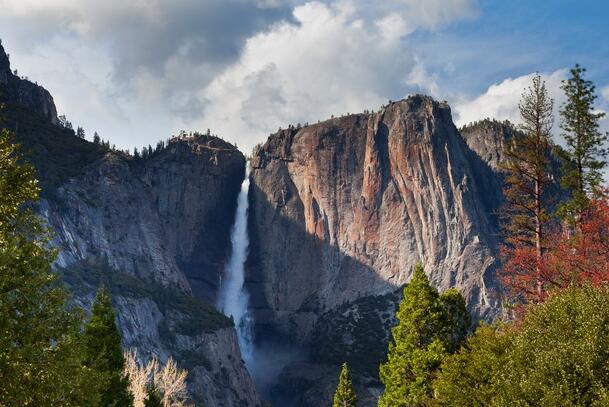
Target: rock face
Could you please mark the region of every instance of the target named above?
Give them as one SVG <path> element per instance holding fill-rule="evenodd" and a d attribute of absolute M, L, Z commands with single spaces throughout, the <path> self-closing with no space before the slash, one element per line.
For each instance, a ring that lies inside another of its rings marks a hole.
<path fill-rule="evenodd" d="M 441 291 L 449 287 L 459 287 L 476 317 L 491 319 L 500 311 L 495 273 L 497 266 L 498 228 L 497 211 L 503 203 L 503 176 L 500 167 L 504 145 L 518 133 L 511 124 L 485 120 L 458 131 L 453 124 L 449 106 L 424 96 L 414 96 L 384 107 L 377 113 L 350 115 L 302 128 L 290 128 L 273 135 L 255 151 L 252 160 L 250 200 L 250 251 L 246 277 L 256 321 L 258 341 L 275 340 L 280 337 L 310 349 L 308 360 L 287 364 L 270 396 L 286 405 L 313 406 L 330 404 L 340 364 L 349 361 L 360 402 L 363 406 L 375 406 L 382 387 L 378 378 L 378 366 L 384 359 L 401 287 L 408 281 L 413 266 L 421 261 L 432 283 Z"/>
<path fill-rule="evenodd" d="M 70 179 L 56 190 L 52 200 L 43 201 L 44 211 L 63 248 L 58 263 L 64 267 L 74 262 L 104 256 L 112 268 L 144 278 L 151 278 L 164 284 L 172 284 L 188 291 L 193 287 L 196 295 L 210 303 L 214 302 L 217 287 L 229 246 L 229 233 L 234 214 L 234 204 L 244 172 L 245 160 L 242 154 L 231 145 L 218 138 L 202 136 L 172 140 L 167 147 L 146 159 L 136 160 L 111 151 L 85 170 L 80 177 Z"/>
<path fill-rule="evenodd" d="M 147 157 L 138 159 L 76 137 L 72 131 L 58 126 L 53 99 L 46 90 L 12 74 L 5 51 L 0 47 L 0 93 L 7 106 L 3 125 L 11 129 L 38 170 L 43 192 L 37 210 L 54 233 L 54 243 L 60 252 L 54 267 L 74 294 L 74 302 L 89 309 L 96 289 L 103 282 L 111 291 L 125 348 L 136 348 L 142 357 L 158 355 L 162 361 L 170 356 L 189 371 L 188 383 L 191 397 L 195 404 L 216 407 L 261 405 L 257 392 L 241 358 L 232 321 L 212 308 L 224 262 L 230 249 L 229 237 L 237 196 L 245 171 L 245 158 L 234 146 L 215 137 L 200 135 L 176 138 Z"/>
<path fill-rule="evenodd" d="M 11 71 L 9 58 L 0 42 L 0 86 L 2 89 L 2 94 L 0 94 L 0 101 L 9 101 L 17 103 L 41 115 L 47 119 L 53 124 L 57 124 L 58 121 L 56 108 L 52 97 L 46 89 L 25 79 L 22 79 Z"/>
<path fill-rule="evenodd" d="M 172 140 L 166 148 L 145 159 L 135 160 L 112 151 L 86 168 L 82 175 L 68 180 L 54 192 L 53 197 L 41 200 L 41 212 L 56 235 L 55 244 L 61 248 L 56 266 L 66 278 L 86 306 L 93 290 L 103 281 L 110 286 L 116 305 L 125 348 L 137 348 L 142 356 L 157 354 L 163 359 L 172 356 L 189 371 L 191 393 L 194 399 L 208 406 L 258 405 L 259 399 L 240 355 L 232 322 L 202 302 L 213 303 L 229 245 L 229 233 L 239 186 L 244 175 L 245 159 L 234 147 L 215 137 L 199 136 L 191 138 Z M 91 281 L 84 277 L 97 272 L 99 279 Z"/>
<path fill-rule="evenodd" d="M 297 129 L 291 128 L 272 135 L 266 143 L 255 152 L 252 160 L 250 208 L 250 253 L 247 282 L 260 336 L 270 331 L 306 343 L 320 313 L 357 297 L 386 293 L 407 282 L 414 264 L 421 261 L 433 284 L 441 290 L 457 286 L 465 297 L 473 313 L 481 317 L 490 317 L 499 307 L 493 291 L 497 242 L 492 203 L 479 199 L 487 193 L 478 170 L 489 166 L 470 149 L 453 124 L 449 106 L 423 96 L 414 96 L 383 108 L 377 113 L 352 115 Z"/>

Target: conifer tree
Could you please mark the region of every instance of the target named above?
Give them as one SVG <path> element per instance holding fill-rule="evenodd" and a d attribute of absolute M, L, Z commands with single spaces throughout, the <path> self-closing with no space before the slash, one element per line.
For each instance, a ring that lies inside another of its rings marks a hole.
<path fill-rule="evenodd" d="M 357 407 L 357 398 L 355 393 L 353 387 L 348 368 L 346 361 L 342 366 L 339 378 L 339 382 L 336 389 L 334 396 L 333 403 L 333 407 Z"/>
<path fill-rule="evenodd" d="M 525 252 L 530 257 L 532 270 L 526 270 L 530 274 L 540 274 L 540 266 L 546 243 L 545 239 L 549 223 L 552 219 L 549 215 L 549 199 L 547 191 L 552 182 L 549 157 L 551 145 L 551 130 L 553 123 L 553 101 L 549 96 L 544 82 L 537 73 L 533 78 L 531 86 L 524 91 L 519 106 L 522 136 L 515 135 L 504 151 L 506 160 L 502 167 L 506 172 L 506 187 L 504 191 L 506 202 L 502 210 L 503 226 L 506 236 L 505 273 L 517 273 L 521 270 L 515 270 L 509 260 Z M 536 288 L 537 292 L 541 290 L 540 281 Z"/>
<path fill-rule="evenodd" d="M 97 377 L 101 399 L 101 405 L 106 407 L 132 406 L 132 396 L 129 392 L 129 382 L 124 372 L 125 359 L 121 347 L 121 338 L 115 322 L 115 313 L 112 307 L 110 295 L 106 289 L 103 287 L 98 290 L 92 309 L 92 314 L 83 334 L 83 342 L 85 350 L 85 364 L 92 369 Z"/>
<path fill-rule="evenodd" d="M 158 390 L 154 385 L 155 384 L 151 384 L 148 389 L 147 396 L 145 400 L 144 401 L 144 407 L 164 407 L 163 404 L 161 396 Z"/>
<path fill-rule="evenodd" d="M 379 407 L 395 407 L 419 405 L 429 400 L 431 396 L 432 382 L 438 367 L 445 356 L 455 351 L 465 336 L 470 323 L 464 300 L 454 289 L 441 296 L 430 284 L 420 264 L 415 267 L 411 281 L 404 289 L 404 296 L 397 313 L 398 325 L 392 329 L 392 340 L 389 345 L 388 361 L 380 366 L 380 379 L 386 388 L 379 401 Z"/>
<path fill-rule="evenodd" d="M 48 249 L 49 235 L 37 217 L 25 206 L 37 200 L 39 191 L 33 167 L 23 164 L 17 145 L 12 143 L 10 132 L 0 129 L 0 391 L 0 406 L 42 406 L 53 405 L 72 406 L 89 405 L 95 403 L 95 392 L 86 388 L 86 372 L 82 369 L 77 338 L 80 321 L 79 314 L 70 311 L 67 306 L 65 291 L 57 282 L 51 267 L 56 252 Z"/>
<path fill-rule="evenodd" d="M 560 109 L 562 134 L 566 142 L 566 147 L 561 154 L 564 161 L 563 173 L 561 181 L 562 186 L 568 189 L 571 194 L 571 198 L 560 206 L 559 214 L 571 223 L 577 223 L 581 214 L 587 206 L 590 193 L 594 193 L 602 180 L 602 171 L 606 165 L 607 149 L 605 145 L 608 135 L 599 131 L 599 121 L 606 114 L 594 111 L 594 102 L 597 97 L 595 93 L 595 87 L 591 81 L 584 79 L 585 69 L 577 65 L 571 71 L 571 77 L 563 83 L 561 87 L 565 93 L 567 101 Z"/>

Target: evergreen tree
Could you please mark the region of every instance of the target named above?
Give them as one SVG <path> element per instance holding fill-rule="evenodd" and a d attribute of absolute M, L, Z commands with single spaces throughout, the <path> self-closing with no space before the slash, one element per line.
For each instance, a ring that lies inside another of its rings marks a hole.
<path fill-rule="evenodd" d="M 129 382 L 124 373 L 125 360 L 121 347 L 121 338 L 115 322 L 115 313 L 112 307 L 110 295 L 103 286 L 98 291 L 92 309 L 92 314 L 83 334 L 83 342 L 85 349 L 85 364 L 94 371 L 98 378 L 99 392 L 101 396 L 101 405 L 105 407 L 120 407 L 132 405 L 132 396 L 128 391 Z"/>
<path fill-rule="evenodd" d="M 38 199 L 39 190 L 32 166 L 23 164 L 16 145 L 11 142 L 11 134 L 6 130 L 0 130 L 0 391 L 0 406 L 46 406 L 55 405 L 70 406 L 87 405 L 95 402 L 95 393 L 86 387 L 86 371 L 82 369 L 77 338 L 80 320 L 79 315 L 68 310 L 65 291 L 57 282 L 50 265 L 55 258 L 55 251 L 48 249 L 49 239 L 48 232 L 27 206 Z"/>
<path fill-rule="evenodd" d="M 158 390 L 155 386 L 154 384 L 151 384 L 148 389 L 147 396 L 145 400 L 144 401 L 144 407 L 164 407 L 163 405 L 162 398 Z"/>
<path fill-rule="evenodd" d="M 336 389 L 334 396 L 333 403 L 333 407 L 357 407 L 357 398 L 355 393 L 353 387 L 348 368 L 346 361 L 342 366 L 339 378 L 339 382 Z"/>
<path fill-rule="evenodd" d="M 380 366 L 380 378 L 386 388 L 379 401 L 379 406 L 392 407 L 419 405 L 424 403 L 431 398 L 432 381 L 441 362 L 445 356 L 456 350 L 465 336 L 470 323 L 464 300 L 455 290 L 449 290 L 443 297 L 431 286 L 420 264 L 415 267 L 411 281 L 404 289 L 404 296 L 397 313 L 398 325 L 392 329 L 392 340 L 389 345 L 388 361 Z"/>
<path fill-rule="evenodd" d="M 531 250 L 534 257 L 533 262 L 538 274 L 541 260 L 546 244 L 545 240 L 548 224 L 551 219 L 549 215 L 547 190 L 552 181 L 550 170 L 549 154 L 551 145 L 551 130 L 553 123 L 553 101 L 549 96 L 544 82 L 538 73 L 532 78 L 532 85 L 523 92 L 519 107 L 522 122 L 520 129 L 524 135 L 514 137 L 504 151 L 506 162 L 501 166 L 507 172 L 505 193 L 506 203 L 503 208 L 504 227 L 507 237 L 506 241 L 509 249 L 506 256 L 513 256 L 512 250 Z"/>
<path fill-rule="evenodd" d="M 82 139 L 86 139 L 84 138 L 86 137 L 84 128 L 83 128 L 80 126 L 77 127 L 76 136 Z"/>
<path fill-rule="evenodd" d="M 561 108 L 561 126 L 566 143 L 566 147 L 561 153 L 564 163 L 561 185 L 570 190 L 571 198 L 560 206 L 559 211 L 560 215 L 572 223 L 577 223 L 582 212 L 587 207 L 589 194 L 594 193 L 602 180 L 602 171 L 606 164 L 607 149 L 605 145 L 608 134 L 599 132 L 599 120 L 604 117 L 604 113 L 594 111 L 594 102 L 597 97 L 595 93 L 595 87 L 591 81 L 584 79 L 585 69 L 577 65 L 571 71 L 571 77 L 563 83 L 561 87 L 565 93 L 567 101 Z"/>
<path fill-rule="evenodd" d="M 101 140 L 99 135 L 95 130 L 93 138 L 93 142 L 96 144 L 100 144 L 100 140 Z"/>

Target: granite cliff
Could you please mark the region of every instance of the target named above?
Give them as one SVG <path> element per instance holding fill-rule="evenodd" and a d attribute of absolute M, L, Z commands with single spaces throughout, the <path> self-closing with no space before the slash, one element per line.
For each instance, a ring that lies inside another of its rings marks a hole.
<path fill-rule="evenodd" d="M 492 173 L 488 163 L 473 152 L 453 124 L 449 106 L 424 96 L 415 96 L 386 106 L 376 113 L 351 115 L 298 129 L 290 128 L 273 135 L 252 157 L 250 234 L 251 242 L 248 283 L 257 325 L 299 341 L 307 341 L 318 314 L 357 297 L 383 294 L 406 283 L 415 264 L 421 261 L 434 285 L 441 290 L 457 286 L 466 298 L 472 312 L 479 317 L 491 317 L 498 309 L 494 278 L 497 238 L 493 211 L 499 203 L 479 199 L 490 192 L 480 178 L 480 168 Z"/>
<path fill-rule="evenodd" d="M 379 112 L 350 115 L 299 128 L 291 127 L 270 136 L 267 142 L 255 150 L 252 159 L 250 199 L 250 255 L 248 260 L 246 284 L 251 294 L 251 305 L 256 321 L 258 338 L 261 342 L 283 340 L 309 350 L 309 361 L 286 364 L 273 394 L 280 400 L 291 394 L 290 406 L 312 406 L 330 403 L 339 365 L 346 359 L 351 365 L 362 406 L 374 406 L 381 389 L 378 379 L 378 364 L 383 361 L 401 287 L 408 282 L 413 265 L 421 261 L 433 284 L 441 291 L 456 286 L 463 294 L 471 311 L 476 317 L 491 320 L 500 310 L 499 288 L 494 274 L 498 266 L 498 223 L 496 214 L 503 201 L 502 194 L 503 179 L 499 165 L 503 144 L 517 133 L 509 123 L 483 122 L 459 131 L 453 124 L 449 105 L 425 96 L 414 96 L 382 107 Z"/>

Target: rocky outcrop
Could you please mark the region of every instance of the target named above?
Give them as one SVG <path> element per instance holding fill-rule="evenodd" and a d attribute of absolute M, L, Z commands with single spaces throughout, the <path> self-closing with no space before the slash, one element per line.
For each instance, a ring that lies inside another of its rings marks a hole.
<path fill-rule="evenodd" d="M 470 149 L 487 164 L 490 169 L 495 172 L 502 172 L 501 164 L 505 164 L 506 159 L 503 152 L 511 139 L 521 134 L 513 124 L 508 121 L 501 122 L 490 119 L 484 119 L 464 126 L 460 129 L 460 133 L 463 137 Z"/>
<path fill-rule="evenodd" d="M 496 312 L 498 305 L 493 289 L 496 263 L 496 238 L 490 208 L 479 198 L 488 192 L 479 180 L 478 166 L 489 166 L 472 152 L 453 124 L 449 106 L 423 96 L 415 96 L 386 106 L 376 113 L 346 116 L 299 129 L 291 128 L 273 135 L 253 155 L 251 179 L 250 252 L 247 281 L 260 334 L 266 331 L 278 332 L 298 341 L 308 341 L 310 332 L 321 312 L 358 297 L 386 293 L 407 282 L 414 264 L 421 262 L 434 285 L 441 290 L 458 286 L 474 314 L 484 318 Z"/>
<path fill-rule="evenodd" d="M 3 90 L 0 94 L 0 101 L 7 103 L 12 103 L 20 105 L 42 116 L 54 124 L 58 123 L 57 113 L 53 98 L 47 90 L 40 86 L 31 82 L 24 78 L 20 78 L 15 72 L 11 71 L 9 58 L 0 41 L 0 86 Z"/>

